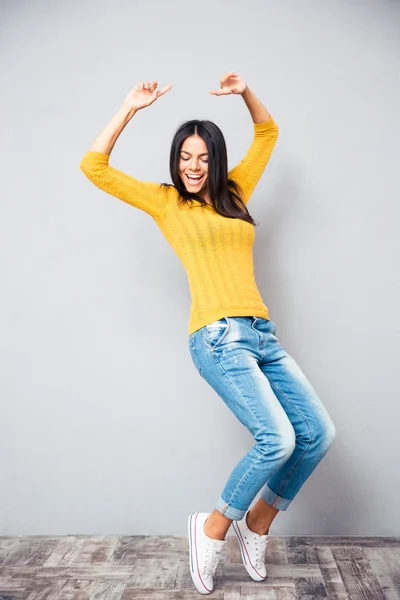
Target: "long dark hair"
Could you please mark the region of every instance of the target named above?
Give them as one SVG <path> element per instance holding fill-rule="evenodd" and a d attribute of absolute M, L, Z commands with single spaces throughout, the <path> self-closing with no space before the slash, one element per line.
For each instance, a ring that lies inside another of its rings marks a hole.
<path fill-rule="evenodd" d="M 225 217 L 242 219 L 256 225 L 241 197 L 242 190 L 238 183 L 227 177 L 228 165 L 226 143 L 222 132 L 216 124 L 208 120 L 195 120 L 187 121 L 180 125 L 175 134 L 172 142 L 170 154 L 170 173 L 173 184 L 161 183 L 162 186 L 173 186 L 177 189 L 181 202 L 191 202 L 195 200 L 200 201 L 203 206 L 207 205 L 206 201 L 200 196 L 187 190 L 179 174 L 180 151 L 184 141 L 188 136 L 197 135 L 204 139 L 208 152 L 208 190 L 214 210 Z"/>

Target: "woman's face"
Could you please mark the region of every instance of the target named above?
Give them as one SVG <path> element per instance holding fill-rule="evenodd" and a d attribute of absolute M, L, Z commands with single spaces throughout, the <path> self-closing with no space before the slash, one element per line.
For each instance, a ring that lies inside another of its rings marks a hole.
<path fill-rule="evenodd" d="M 199 135 L 192 135 L 185 139 L 181 147 L 179 163 L 179 174 L 186 188 L 189 192 L 198 193 L 205 190 L 207 186 L 208 166 L 208 153 L 205 141 Z"/>

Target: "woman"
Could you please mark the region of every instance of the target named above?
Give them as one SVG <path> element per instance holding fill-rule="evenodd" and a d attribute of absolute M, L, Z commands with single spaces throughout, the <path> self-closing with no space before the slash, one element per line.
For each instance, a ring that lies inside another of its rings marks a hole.
<path fill-rule="evenodd" d="M 171 84 L 159 90 L 156 82 L 142 82 L 129 92 L 121 107 L 81 160 L 80 168 L 96 186 L 152 216 L 184 265 L 188 276 L 192 300 L 188 332 L 188 343 L 195 367 L 252 435 L 256 443 L 234 468 L 211 513 L 195 513 L 188 517 L 189 559 L 192 579 L 199 592 L 206 595 L 213 590 L 213 579 L 227 531 L 232 523 L 240 545 L 244 566 L 253 580 L 260 581 L 266 578 L 265 554 L 270 526 L 279 510 L 286 510 L 303 484 L 327 452 L 335 437 L 335 427 L 325 408 L 296 362 L 281 346 L 276 336 L 276 325 L 270 318 L 255 281 L 252 252 L 255 235 L 255 223 L 247 210 L 247 203 L 270 157 L 278 135 L 278 127 L 261 102 L 238 74 L 232 71 L 220 78 L 221 89 L 209 91 L 215 95 L 237 94 L 243 98 L 253 120 L 254 138 L 245 158 L 228 173 L 226 147 L 222 131 L 211 121 L 192 120 L 182 124 L 174 135 L 170 157 L 172 185 L 142 182 L 110 166 L 109 156 L 120 133 L 136 112 L 148 106 L 171 89 Z M 250 504 L 261 489 L 260 499 L 249 511 Z"/>

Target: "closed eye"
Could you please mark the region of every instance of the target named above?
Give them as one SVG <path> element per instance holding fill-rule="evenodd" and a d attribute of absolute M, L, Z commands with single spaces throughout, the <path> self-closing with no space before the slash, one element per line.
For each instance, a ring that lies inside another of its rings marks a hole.
<path fill-rule="evenodd" d="M 186 161 L 190 160 L 189 158 L 185 158 L 181 156 L 180 158 L 184 161 Z M 201 159 L 203 162 L 208 163 L 208 160 L 206 159 Z"/>

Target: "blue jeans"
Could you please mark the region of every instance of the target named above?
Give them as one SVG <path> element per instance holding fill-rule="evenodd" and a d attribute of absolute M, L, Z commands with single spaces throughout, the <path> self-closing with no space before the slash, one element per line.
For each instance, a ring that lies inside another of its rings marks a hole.
<path fill-rule="evenodd" d="M 241 520 L 255 497 L 262 487 L 261 496 L 269 505 L 285 511 L 303 484 L 327 452 L 335 437 L 336 429 L 326 409 L 294 359 L 284 350 L 276 336 L 276 326 L 273 321 L 254 316 L 222 317 L 189 335 L 189 349 L 195 366 L 202 378 L 206 380 L 245 427 L 250 431 L 256 443 L 234 468 L 214 508 L 230 519 Z"/>

